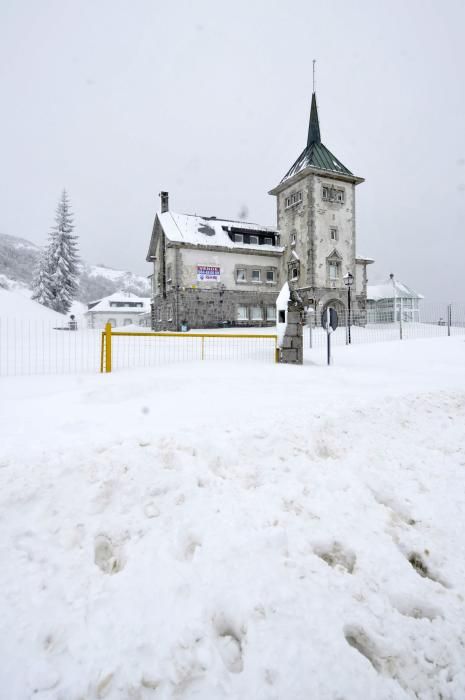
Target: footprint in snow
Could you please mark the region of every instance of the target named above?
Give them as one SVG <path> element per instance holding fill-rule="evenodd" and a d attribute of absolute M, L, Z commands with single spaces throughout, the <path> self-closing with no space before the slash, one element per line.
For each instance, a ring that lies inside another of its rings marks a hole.
<path fill-rule="evenodd" d="M 104 534 L 100 534 L 95 538 L 94 549 L 94 563 L 100 568 L 103 573 L 111 575 L 116 574 L 124 568 L 124 562 L 120 548 L 116 546 L 108 536 Z"/>
<path fill-rule="evenodd" d="M 327 564 L 333 568 L 339 569 L 351 574 L 353 573 L 356 562 L 356 555 L 351 551 L 347 549 L 339 542 L 335 541 L 329 547 L 319 546 L 315 547 L 314 553 L 323 560 Z"/>
<path fill-rule="evenodd" d="M 245 630 L 242 629 L 238 630 L 229 622 L 221 616 L 214 619 L 214 625 L 217 636 L 218 646 L 218 650 L 225 667 L 232 673 L 240 673 L 243 669 L 243 648 L 245 636 Z"/>
<path fill-rule="evenodd" d="M 344 635 L 348 644 L 360 654 L 365 657 L 374 669 L 379 673 L 382 669 L 378 651 L 375 644 L 368 635 L 361 627 L 355 626 L 346 626 L 344 630 Z"/>

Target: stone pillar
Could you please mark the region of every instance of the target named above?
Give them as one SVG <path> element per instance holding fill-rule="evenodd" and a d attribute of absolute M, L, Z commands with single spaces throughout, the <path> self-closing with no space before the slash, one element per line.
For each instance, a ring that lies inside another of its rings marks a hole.
<path fill-rule="evenodd" d="M 280 353 L 280 362 L 291 364 L 303 364 L 303 326 L 304 306 L 300 299 L 296 300 L 291 299 L 288 303 L 286 328 Z"/>

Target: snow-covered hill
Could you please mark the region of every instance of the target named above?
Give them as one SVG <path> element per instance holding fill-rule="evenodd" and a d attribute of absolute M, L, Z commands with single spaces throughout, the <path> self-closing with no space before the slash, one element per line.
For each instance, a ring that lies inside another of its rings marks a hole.
<path fill-rule="evenodd" d="M 18 321 L 22 321 L 26 320 L 43 323 L 63 325 L 67 319 L 65 316 L 34 301 L 29 298 L 24 294 L 20 294 L 17 290 L 9 290 L 0 288 L 0 318 L 3 322 L 6 319 L 13 319 Z"/>
<path fill-rule="evenodd" d="M 30 296 L 33 276 L 40 256 L 41 248 L 35 244 L 24 239 L 0 233 L 0 287 L 18 292 L 26 296 Z M 149 286 L 147 278 L 128 271 L 113 269 L 102 264 L 91 265 L 83 261 L 78 300 L 84 303 L 111 294 L 124 288 L 140 296 L 149 296 Z"/>

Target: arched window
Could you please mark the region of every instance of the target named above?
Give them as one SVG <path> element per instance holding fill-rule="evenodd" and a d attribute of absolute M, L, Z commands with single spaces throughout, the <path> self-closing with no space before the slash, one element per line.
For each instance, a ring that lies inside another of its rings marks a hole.
<path fill-rule="evenodd" d="M 112 318 L 109 318 L 107 321 L 107 323 L 111 324 L 112 327 L 116 327 L 117 325 L 116 319 Z"/>
<path fill-rule="evenodd" d="M 132 323 L 132 319 L 128 318 L 124 319 L 123 325 L 126 326 L 133 324 Z"/>

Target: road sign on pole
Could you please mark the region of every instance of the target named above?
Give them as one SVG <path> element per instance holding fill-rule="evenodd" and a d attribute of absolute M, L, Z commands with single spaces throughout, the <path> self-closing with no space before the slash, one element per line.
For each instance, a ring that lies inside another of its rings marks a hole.
<path fill-rule="evenodd" d="M 336 309 L 331 307 L 327 307 L 322 313 L 321 322 L 322 327 L 327 330 L 329 326 L 330 332 L 336 330 L 338 326 L 338 315 Z"/>
<path fill-rule="evenodd" d="M 323 311 L 321 320 L 322 326 L 327 332 L 327 364 L 330 365 L 331 363 L 331 342 L 330 338 L 332 332 L 336 330 L 338 326 L 338 318 L 337 311 L 331 307 L 327 307 L 326 311 Z"/>

